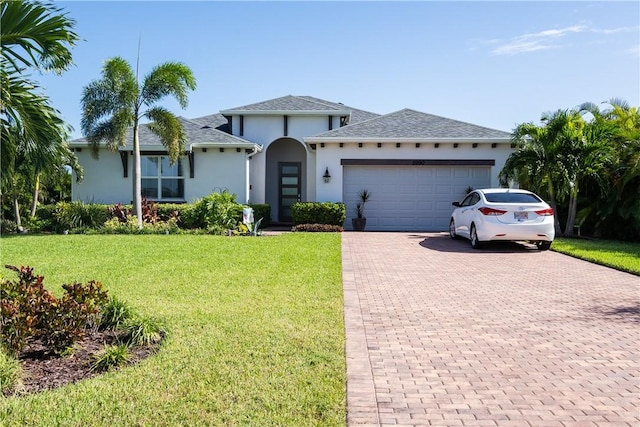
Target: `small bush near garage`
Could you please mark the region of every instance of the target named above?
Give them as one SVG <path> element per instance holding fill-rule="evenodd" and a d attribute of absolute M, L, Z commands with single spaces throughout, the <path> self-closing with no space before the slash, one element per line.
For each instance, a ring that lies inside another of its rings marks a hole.
<path fill-rule="evenodd" d="M 342 226 L 331 225 L 325 224 L 302 224 L 292 227 L 292 232 L 343 232 L 344 230 Z"/>
<path fill-rule="evenodd" d="M 302 224 L 325 224 L 329 225 L 342 226 L 346 218 L 346 208 L 343 203 L 323 202 L 299 202 L 292 205 L 291 210 L 294 226 Z"/>

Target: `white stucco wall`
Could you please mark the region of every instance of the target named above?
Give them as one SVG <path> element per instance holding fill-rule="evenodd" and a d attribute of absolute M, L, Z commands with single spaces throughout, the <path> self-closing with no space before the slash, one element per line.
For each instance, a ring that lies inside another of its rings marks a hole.
<path fill-rule="evenodd" d="M 413 159 L 470 160 L 495 160 L 495 166 L 491 167 L 491 186 L 499 187 L 498 175 L 509 155 L 513 151 L 508 144 L 498 144 L 496 148 L 491 148 L 491 144 L 479 144 L 477 148 L 472 148 L 472 144 L 462 143 L 455 149 L 451 143 L 440 143 L 439 148 L 434 148 L 434 143 L 422 143 L 418 149 L 411 143 L 402 143 L 400 147 L 396 147 L 395 144 L 383 144 L 379 149 L 376 143 L 364 143 L 362 149 L 355 144 L 345 143 L 341 149 L 338 144 L 327 144 L 322 149 L 318 143 L 315 150 L 316 164 L 316 201 L 343 201 L 343 167 L 340 163 L 341 159 Z M 332 177 L 330 183 L 324 183 L 322 176 L 327 166 Z"/>
<path fill-rule="evenodd" d="M 76 152 L 80 164 L 84 169 L 84 180 L 77 184 L 74 175 L 72 185 L 72 200 L 90 203 L 102 203 L 106 204 L 125 203 L 131 203 L 133 191 L 132 172 L 132 156 L 128 156 L 129 168 L 129 178 L 123 178 L 123 169 L 121 159 L 119 153 L 106 150 L 100 150 L 100 154 L 98 159 L 93 159 L 90 148 L 82 148 L 80 152 Z"/>
<path fill-rule="evenodd" d="M 196 148 L 194 157 L 195 167 L 195 177 L 190 179 L 190 169 L 188 160 L 186 156 L 181 157 L 183 168 L 185 201 L 190 202 L 216 191 L 227 190 L 236 195 L 239 202 L 246 203 L 249 197 L 247 182 L 248 165 L 247 156 L 243 148 L 238 153 L 235 148 L 226 148 L 224 152 L 220 152 L 218 148 L 208 148 L 206 153 L 200 148 Z M 98 161 L 93 158 L 88 148 L 83 148 L 81 152 L 77 152 L 78 159 L 84 170 L 84 180 L 79 183 L 75 183 L 75 176 L 72 186 L 72 200 L 109 204 L 122 203 L 131 203 L 133 188 L 133 156 L 128 154 L 128 177 L 124 179 L 122 164 L 119 153 L 101 149 Z"/>
<path fill-rule="evenodd" d="M 225 148 L 223 153 L 217 148 L 208 148 L 206 153 L 197 147 L 194 152 L 195 173 L 194 178 L 190 178 L 188 161 L 184 157 L 185 191 L 185 200 L 189 202 L 214 192 L 219 192 L 226 189 L 237 196 L 237 201 L 241 203 L 247 203 L 249 197 L 246 184 L 247 166 L 247 156 L 243 148 L 238 153 L 235 148 Z"/>

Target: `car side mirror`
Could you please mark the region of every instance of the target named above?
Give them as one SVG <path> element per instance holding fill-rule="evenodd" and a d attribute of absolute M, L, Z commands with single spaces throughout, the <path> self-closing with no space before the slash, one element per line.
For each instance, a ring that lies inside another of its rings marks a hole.
<path fill-rule="evenodd" d="M 456 201 L 457 202 L 452 202 L 452 205 L 456 207 L 460 207 L 460 202 Z"/>

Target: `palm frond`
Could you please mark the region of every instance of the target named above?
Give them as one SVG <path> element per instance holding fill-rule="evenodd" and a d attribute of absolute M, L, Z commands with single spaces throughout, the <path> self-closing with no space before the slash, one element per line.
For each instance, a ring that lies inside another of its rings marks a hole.
<path fill-rule="evenodd" d="M 184 146 L 186 142 L 186 135 L 183 126 L 175 115 L 162 107 L 155 107 L 147 111 L 146 116 L 151 122 L 147 125 L 150 130 L 159 137 L 162 143 L 167 150 L 172 165 L 184 151 Z"/>
<path fill-rule="evenodd" d="M 166 96 L 171 96 L 175 98 L 183 109 L 187 107 L 188 103 L 188 91 L 196 89 L 196 81 L 190 68 L 181 63 L 175 62 L 167 62 L 157 66 L 145 77 L 142 88 L 141 99 L 143 104 L 150 106 Z"/>
<path fill-rule="evenodd" d="M 2 30 L 0 37 L 2 57 L 7 59 L 15 70 L 21 66 L 54 71 L 59 73 L 69 68 L 72 63 L 71 49 L 80 38 L 73 30 L 75 21 L 62 12 L 62 9 L 50 4 L 44 4 L 28 1 L 2 1 L 1 24 Z"/>

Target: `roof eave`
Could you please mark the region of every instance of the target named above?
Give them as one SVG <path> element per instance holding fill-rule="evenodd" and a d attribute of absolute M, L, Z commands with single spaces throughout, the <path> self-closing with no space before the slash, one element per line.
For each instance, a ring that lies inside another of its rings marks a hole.
<path fill-rule="evenodd" d="M 252 115 L 271 116 L 275 115 L 304 116 L 330 115 L 335 116 L 350 116 L 352 110 L 222 110 L 219 114 L 226 115 Z"/>
<path fill-rule="evenodd" d="M 308 137 L 303 139 L 305 143 L 499 143 L 504 144 L 511 143 L 511 138 L 507 137 L 501 138 L 405 138 L 387 138 L 365 137 Z"/>

